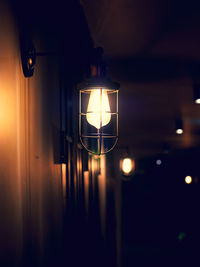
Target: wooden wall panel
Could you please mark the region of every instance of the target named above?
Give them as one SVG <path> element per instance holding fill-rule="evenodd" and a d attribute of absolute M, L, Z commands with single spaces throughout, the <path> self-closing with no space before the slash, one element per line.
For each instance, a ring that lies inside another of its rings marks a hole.
<path fill-rule="evenodd" d="M 33 258 L 38 258 L 40 262 L 46 261 L 50 255 L 56 254 L 61 244 L 63 202 L 62 191 L 62 165 L 57 162 L 55 154 L 55 150 L 60 144 L 59 134 L 60 132 L 60 108 L 59 81 L 56 57 L 43 57 L 37 58 L 37 62 L 35 70 L 34 77 L 30 78 L 28 82 L 28 119 L 28 149 L 29 175 L 29 192 L 30 204 L 29 208 L 31 218 L 29 228 L 31 243 L 31 254 L 34 255 Z"/>
<path fill-rule="evenodd" d="M 34 76 L 28 79 L 23 76 L 21 65 L 19 43 L 19 27 L 12 14 L 8 1 L 0 1 L 0 266 L 9 266 L 62 266 L 62 262 L 70 267 L 79 265 L 79 260 L 89 266 L 103 266 L 107 259 L 115 256 L 107 256 L 111 249 L 106 250 L 106 242 L 113 245 L 114 241 L 115 230 L 106 215 L 110 213 L 114 222 L 114 207 L 113 202 L 109 203 L 109 199 L 113 199 L 113 188 L 109 184 L 106 162 L 106 156 L 102 157 L 101 164 L 99 160 L 92 156 L 87 157 L 79 143 L 78 130 L 78 101 L 76 91 L 76 79 L 80 79 L 82 68 L 78 65 L 85 60 L 88 47 L 82 47 L 83 40 L 88 45 L 86 30 L 82 31 L 81 23 L 76 25 L 76 36 L 67 28 L 71 43 L 68 42 L 68 34 L 65 40 L 70 49 L 65 49 L 66 54 L 70 51 L 70 59 L 66 55 L 62 59 L 65 63 L 60 63 L 56 55 L 37 57 Z M 33 40 L 38 52 L 44 52 L 53 48 L 48 39 L 36 26 Z M 61 143 L 61 129 L 66 135 L 66 152 L 65 150 L 66 164 L 60 161 Z M 79 15 L 77 6 L 71 10 Z M 51 35 L 52 43 L 55 36 Z M 97 263 L 96 257 L 101 258 Z"/>
<path fill-rule="evenodd" d="M 12 15 L 11 10 L 6 2 L 0 1 L 0 257 L 0 261 L 8 263 L 12 266 L 23 259 L 25 267 L 27 261 L 39 264 L 45 261 L 47 256 L 51 254 L 53 249 L 55 253 L 59 250 L 61 240 L 63 205 L 62 192 L 61 165 L 56 162 L 55 149 L 59 146 L 60 116 L 60 106 L 59 81 L 56 57 L 43 57 L 37 59 L 36 69 L 34 77 L 29 79 L 25 79 L 22 72 L 21 67 L 17 24 Z"/>
<path fill-rule="evenodd" d="M 19 63 L 18 34 L 11 12 L 6 2 L 1 1 L 0 4 L 0 256 L 3 263 L 6 259 L 10 265 L 11 264 L 19 260 L 22 251 L 23 229 L 23 211 L 22 207 L 23 197 L 22 191 L 23 183 L 22 179 L 23 177 L 22 162 L 21 162 L 23 146 L 22 144 L 23 136 L 21 136 L 20 102 L 20 88 L 21 77 L 21 71 Z"/>

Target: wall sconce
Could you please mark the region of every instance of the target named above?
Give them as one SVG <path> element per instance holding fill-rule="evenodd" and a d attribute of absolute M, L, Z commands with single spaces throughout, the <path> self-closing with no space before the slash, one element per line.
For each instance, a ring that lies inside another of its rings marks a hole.
<path fill-rule="evenodd" d="M 176 123 L 176 133 L 180 135 L 183 134 L 184 130 L 183 129 L 183 121 L 181 119 L 177 119 L 175 125 Z"/>
<path fill-rule="evenodd" d="M 197 104 L 200 104 L 200 85 L 198 84 L 194 84 L 193 89 L 194 102 Z"/>
<path fill-rule="evenodd" d="M 20 47 L 21 57 L 22 69 L 25 77 L 28 78 L 33 76 L 34 72 L 34 68 L 36 61 L 36 57 L 39 56 L 44 56 L 53 55 L 56 53 L 52 52 L 36 52 L 34 45 L 31 38 L 28 34 L 22 34 L 20 37 Z"/>
<path fill-rule="evenodd" d="M 57 55 L 56 54 L 55 52 L 36 52 L 36 50 L 30 35 L 24 32 L 20 35 L 20 43 L 21 61 L 23 73 L 25 77 L 25 78 L 29 78 L 33 76 L 34 72 L 34 68 L 36 63 L 36 57 L 41 56 Z M 66 134 L 62 129 L 58 129 L 55 127 L 53 127 L 53 149 L 54 163 L 57 164 L 65 164 L 67 160 L 66 146 L 66 142 L 71 143 L 72 141 Z M 62 107 L 59 108 L 62 110 Z"/>
<path fill-rule="evenodd" d="M 126 176 L 131 176 L 133 173 L 135 169 L 135 162 L 132 158 L 128 157 L 125 157 L 121 159 L 120 162 L 120 169 L 123 175 Z"/>
<path fill-rule="evenodd" d="M 20 44 L 22 68 L 25 78 L 32 77 L 34 73 L 34 66 L 36 62 L 36 53 L 35 48 L 31 39 L 30 36 L 24 34 L 20 36 Z"/>
<path fill-rule="evenodd" d="M 91 78 L 78 85 L 79 91 L 79 134 L 82 145 L 91 153 L 99 155 L 104 154 L 112 150 L 116 144 L 118 137 L 118 90 L 120 86 L 119 83 L 113 82 L 109 79 L 105 77 L 105 66 L 102 61 L 103 48 L 95 48 L 95 63 L 91 65 Z"/>

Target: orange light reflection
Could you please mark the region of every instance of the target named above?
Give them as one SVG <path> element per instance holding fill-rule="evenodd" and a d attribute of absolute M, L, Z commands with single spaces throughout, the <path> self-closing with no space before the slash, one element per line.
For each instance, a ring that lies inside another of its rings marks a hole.
<path fill-rule="evenodd" d="M 89 204 L 89 171 L 84 171 L 83 175 L 84 177 L 84 188 L 85 202 L 85 206 L 87 214 L 88 214 Z"/>
<path fill-rule="evenodd" d="M 66 184 L 66 164 L 64 163 L 62 163 L 61 168 L 62 182 L 62 188 L 63 194 L 64 202 L 65 204 L 66 196 L 66 189 L 67 191 Z"/>
<path fill-rule="evenodd" d="M 105 155 L 101 155 L 100 158 L 100 172 L 101 172 L 98 176 L 98 180 L 99 198 L 100 214 L 101 218 L 101 226 L 102 234 L 105 234 L 105 230 L 106 212 L 106 157 Z"/>

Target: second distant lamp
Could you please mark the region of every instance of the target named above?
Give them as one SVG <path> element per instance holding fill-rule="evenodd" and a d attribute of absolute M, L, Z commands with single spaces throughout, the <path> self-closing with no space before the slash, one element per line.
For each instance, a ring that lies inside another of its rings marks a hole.
<path fill-rule="evenodd" d="M 194 84 L 193 89 L 194 101 L 196 104 L 200 104 L 200 85 L 198 84 Z"/>
<path fill-rule="evenodd" d="M 183 123 L 182 119 L 177 119 L 175 123 L 176 129 L 176 133 L 179 135 L 183 134 L 184 130 L 183 129 Z"/>
<path fill-rule="evenodd" d="M 121 171 L 124 176 L 130 176 L 134 173 L 135 167 L 135 162 L 132 158 L 128 157 L 125 157 L 121 159 L 120 162 L 120 167 Z"/>

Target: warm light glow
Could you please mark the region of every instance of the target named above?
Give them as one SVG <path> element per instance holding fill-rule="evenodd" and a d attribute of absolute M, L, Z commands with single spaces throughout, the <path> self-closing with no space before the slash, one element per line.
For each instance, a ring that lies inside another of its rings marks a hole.
<path fill-rule="evenodd" d="M 190 176 L 186 176 L 185 179 L 185 183 L 190 184 L 192 183 L 192 177 Z"/>
<path fill-rule="evenodd" d="M 99 129 L 109 123 L 111 119 L 110 108 L 108 97 L 106 90 L 95 89 L 91 91 L 91 92 L 88 105 L 86 118 L 87 118 L 88 123 Z"/>
<path fill-rule="evenodd" d="M 28 61 L 31 66 L 33 62 L 32 59 L 32 57 L 31 59 L 30 57 Z"/>
<path fill-rule="evenodd" d="M 85 171 L 83 172 L 84 186 L 84 191 L 85 201 L 85 205 L 87 213 L 88 213 L 89 203 L 89 171 Z"/>
<path fill-rule="evenodd" d="M 195 98 L 195 103 L 198 104 L 200 104 L 200 98 L 196 99 Z"/>
<path fill-rule="evenodd" d="M 98 185 L 99 199 L 100 214 L 101 222 L 101 228 L 103 236 L 105 234 L 106 226 L 106 190 L 107 186 L 106 179 L 106 159 L 105 155 L 101 155 L 100 158 L 100 173 L 97 178 Z"/>
<path fill-rule="evenodd" d="M 0 142 L 4 142 L 3 141 L 4 138 L 8 138 L 12 132 L 11 129 L 14 129 L 11 127 L 14 127 L 15 123 L 15 110 L 16 106 L 14 95 L 14 90 L 13 92 L 11 87 L 15 85 L 10 81 L 9 73 L 8 71 L 7 76 L 4 77 L 2 74 L 2 80 L 0 77 Z M 12 69 L 10 70 L 9 68 L 9 71 L 13 71 Z M 0 67 L 3 68 L 3 66 Z"/>
<path fill-rule="evenodd" d="M 122 167 L 121 167 L 124 174 L 127 175 L 128 175 L 133 171 L 134 167 L 134 162 L 129 158 L 124 158 L 122 161 Z"/>
<path fill-rule="evenodd" d="M 63 196 L 65 202 L 66 199 L 66 164 L 64 163 L 62 163 L 61 168 L 62 180 L 62 184 Z"/>
<path fill-rule="evenodd" d="M 183 134 L 183 129 L 177 129 L 176 132 L 178 134 Z"/>

